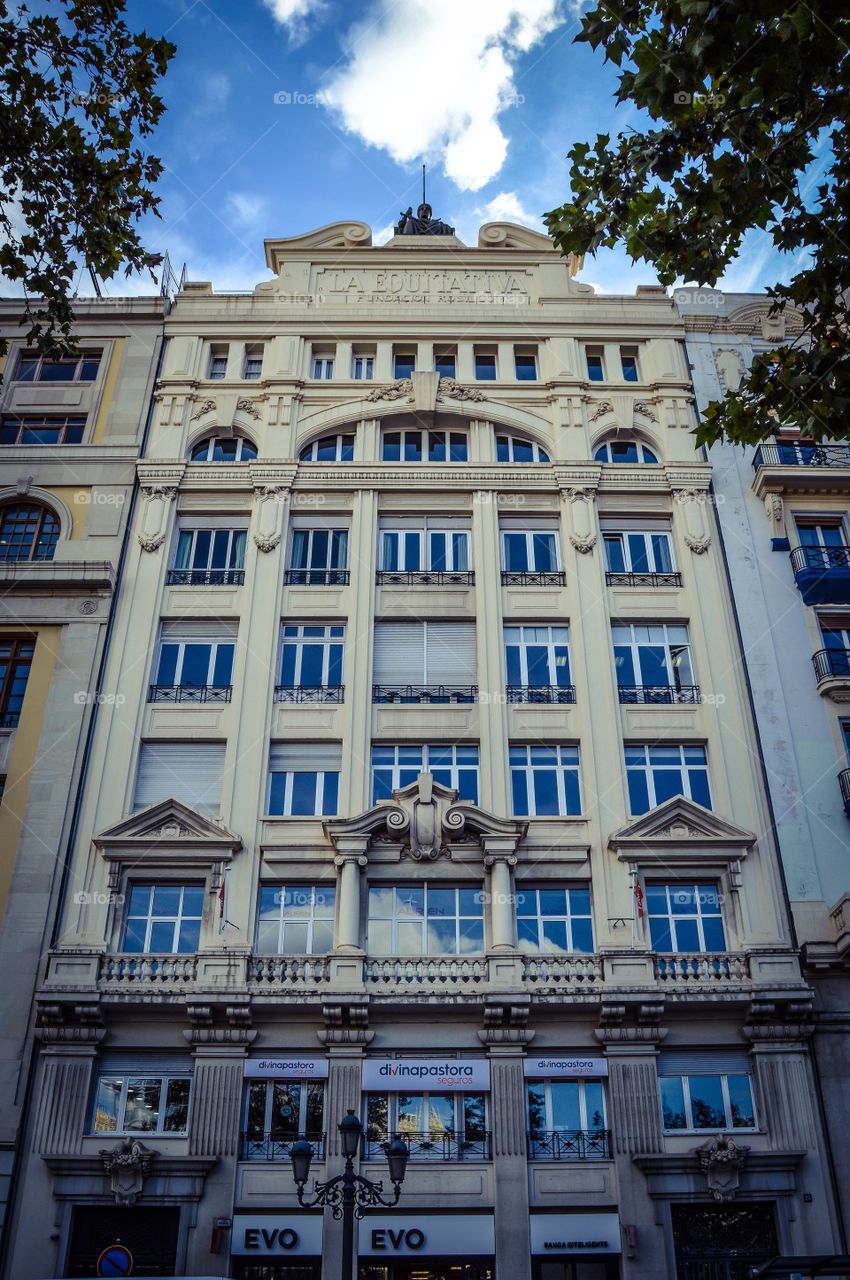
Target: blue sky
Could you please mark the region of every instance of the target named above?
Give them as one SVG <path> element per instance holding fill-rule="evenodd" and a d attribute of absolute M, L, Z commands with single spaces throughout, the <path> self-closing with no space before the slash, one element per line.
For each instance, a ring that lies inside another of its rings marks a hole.
<path fill-rule="evenodd" d="M 462 239 L 474 245 L 480 223 L 503 218 L 540 228 L 540 214 L 562 202 L 568 190 L 566 153 L 574 142 L 626 127 L 634 119 L 630 108 L 614 108 L 615 71 L 587 46 L 572 43 L 579 28 L 578 0 L 236 0 L 129 0 L 128 21 L 154 35 L 165 34 L 179 46 L 161 90 L 168 109 L 151 144 L 166 166 L 159 187 L 162 217 L 142 224 L 146 244 L 221 290 L 251 287 L 268 276 L 263 257 L 263 237 L 294 235 L 331 221 L 352 218 L 370 222 L 377 241 L 386 237 L 400 210 L 419 201 L 421 159 L 428 162 L 428 198 L 436 214 L 454 225 Z M 632 292 L 636 284 L 654 280 L 650 266 L 631 263 L 622 251 L 607 251 L 586 263 L 581 278 L 607 292 Z M 776 278 L 779 264 L 770 244 L 759 233 L 724 282 L 729 289 L 758 288 Z M 108 292 L 127 292 L 126 283 L 115 280 Z M 140 279 L 131 290 L 148 291 Z"/>

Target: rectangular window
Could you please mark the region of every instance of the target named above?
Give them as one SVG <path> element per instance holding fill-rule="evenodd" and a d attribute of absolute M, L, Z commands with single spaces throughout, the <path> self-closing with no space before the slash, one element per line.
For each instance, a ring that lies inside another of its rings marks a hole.
<path fill-rule="evenodd" d="M 334 368 L 334 359 L 333 355 L 327 354 L 322 355 L 314 355 L 312 366 L 312 378 L 319 380 L 329 380 L 333 378 Z"/>
<path fill-rule="evenodd" d="M 191 1089 L 191 1075 L 163 1075 L 148 1073 L 141 1070 L 136 1073 L 118 1073 L 100 1076 L 97 1081 L 91 1123 L 91 1133 L 183 1135 L 188 1131 L 189 1105 Z"/>
<path fill-rule="evenodd" d="M 13 728 L 18 725 L 35 649 L 35 642 L 30 640 L 16 640 L 0 640 L 0 727 Z"/>
<path fill-rule="evenodd" d="M 263 884 L 260 891 L 256 950 L 261 955 L 322 955 L 332 950 L 336 892 L 335 885 L 273 885 Z"/>
<path fill-rule="evenodd" d="M 574 1158 L 603 1157 L 607 1155 L 605 1104 L 602 1080 L 577 1079 L 528 1081 L 527 1088 L 528 1125 L 530 1152 L 533 1158 Z"/>
<path fill-rule="evenodd" d="M 723 952 L 726 948 L 718 885 L 714 883 L 695 884 L 677 883 L 646 883 L 646 902 L 652 946 L 655 951 L 665 953 L 690 953 Z"/>
<path fill-rule="evenodd" d="M 397 572 L 406 571 L 410 572 L 425 571 L 470 572 L 470 535 L 468 530 L 458 529 L 381 529 L 380 566 L 382 571 Z"/>
<path fill-rule="evenodd" d="M 442 377 L 446 377 L 454 379 L 456 376 L 456 348 L 434 348 L 434 369 Z"/>
<path fill-rule="evenodd" d="M 756 1122 L 750 1075 L 743 1073 L 694 1074 L 682 1075 L 664 1074 L 663 1057 L 659 1065 L 659 1080 L 664 1131 L 686 1131 L 756 1129 Z"/>
<path fill-rule="evenodd" d="M 425 1092 L 421 1094 L 368 1094 L 365 1106 L 365 1146 L 369 1159 L 383 1156 L 383 1145 L 388 1139 L 399 1137 L 407 1144 L 410 1159 L 417 1160 L 438 1160 L 485 1159 L 489 1157 L 486 1100 L 485 1094 Z"/>
<path fill-rule="evenodd" d="M 476 347 L 474 351 L 474 371 L 476 380 L 482 380 L 491 381 L 496 379 L 496 353 Z"/>
<path fill-rule="evenodd" d="M 262 374 L 262 370 L 264 349 L 262 344 L 248 344 L 245 349 L 245 357 L 243 371 L 243 377 L 247 380 L 256 380 L 261 378 Z"/>
<path fill-rule="evenodd" d="M 226 378 L 229 350 L 227 346 L 211 346 L 208 374 L 209 380 L 222 380 Z"/>
<path fill-rule="evenodd" d="M 227 629 L 234 634 L 216 635 L 210 633 L 211 623 L 167 623 L 162 625 L 154 685 L 150 700 L 167 701 L 167 697 L 155 697 L 155 690 L 206 691 L 213 689 L 229 691 L 232 681 L 236 625 Z M 181 701 L 192 700 L 181 697 Z"/>
<path fill-rule="evenodd" d="M 540 529 L 534 530 L 504 529 L 501 534 L 502 548 L 502 567 L 505 572 L 516 572 L 557 573 L 560 569 L 557 533 L 553 530 Z"/>
<path fill-rule="evenodd" d="M 566 745 L 510 745 L 509 752 L 513 808 L 514 815 L 538 817 L 557 816 L 574 816 L 581 813 L 581 802 L 579 772 L 579 747 Z"/>
<path fill-rule="evenodd" d="M 518 945 L 522 951 L 535 954 L 593 953 L 593 935 L 589 887 L 546 886 L 517 889 L 516 898 Z"/>
<path fill-rule="evenodd" d="M 216 585 L 239 584 L 244 581 L 244 571 L 247 530 L 241 529 L 209 528 L 205 529 L 183 529 L 179 530 L 174 566 L 168 577 L 169 582 L 193 585 Z"/>
<path fill-rule="evenodd" d="M 347 582 L 347 563 L 348 531 L 344 529 L 310 528 L 297 528 L 293 531 L 288 578 L 290 582 L 304 583 Z"/>
<path fill-rule="evenodd" d="M 567 688 L 571 686 L 569 652 L 569 628 L 565 626 L 529 626 L 510 626 L 504 628 L 504 639 L 506 666 L 506 681 L 509 688 Z"/>
<path fill-rule="evenodd" d="M 193 953 L 198 951 L 204 901 L 204 886 L 164 882 L 159 884 L 145 883 L 134 883 L 130 886 L 122 950 L 133 953 Z"/>
<path fill-rule="evenodd" d="M 334 743 L 271 743 L 267 811 L 270 816 L 332 816 L 337 813 L 339 784 L 342 756 L 342 745 Z"/>
<path fill-rule="evenodd" d="M 280 685 L 285 688 L 308 687 L 312 688 L 329 687 L 341 687 L 343 683 L 343 665 L 345 634 L 345 625 L 284 624 L 282 631 L 280 671 Z"/>
<path fill-rule="evenodd" d="M 20 382 L 91 382 L 97 378 L 103 354 L 101 349 L 86 349 L 74 354 L 67 354 L 53 358 L 32 350 L 21 351 L 13 380 Z"/>
<path fill-rule="evenodd" d="M 244 1107 L 244 1137 L 243 1158 L 267 1160 L 288 1159 L 291 1143 L 302 1137 L 318 1145 L 323 1139 L 324 1085 L 322 1081 L 252 1080 L 246 1083 Z"/>
<path fill-rule="evenodd" d="M 468 462 L 468 437 L 465 431 L 454 431 L 436 430 L 432 431 L 404 430 L 402 431 L 383 431 L 381 445 L 381 460 L 391 462 L 421 462 L 425 460 L 432 462 Z"/>
<path fill-rule="evenodd" d="M 5 414 L 0 419 L 0 445 L 46 445 L 77 444 L 82 441 L 86 423 L 86 415 L 55 415 L 34 413 L 21 415 Z"/>
<path fill-rule="evenodd" d="M 603 358 L 603 352 L 601 347 L 586 347 L 586 360 L 589 381 L 603 382 L 605 376 Z"/>
<path fill-rule="evenodd" d="M 535 349 L 515 347 L 514 354 L 516 379 L 520 381 L 537 381 L 537 357 Z"/>
<path fill-rule="evenodd" d="M 612 625 L 614 660 L 621 701 L 671 701 L 671 695 L 687 695 L 689 700 L 694 700 L 695 685 L 686 626 L 661 624 L 651 625 Z"/>
<path fill-rule="evenodd" d="M 839 520 L 823 521 L 808 520 L 804 521 L 797 519 L 797 527 L 801 546 L 806 547 L 826 548 L 835 547 L 844 548 L 846 544 L 843 522 Z"/>
<path fill-rule="evenodd" d="M 638 382 L 639 376 L 637 354 L 637 348 L 629 347 L 620 347 L 620 354 L 622 373 L 623 379 L 628 382 Z"/>
<path fill-rule="evenodd" d="M 602 532 L 607 571 L 615 573 L 653 573 L 670 574 L 675 571 L 671 534 L 665 531 L 638 530 L 623 532 Z"/>
<path fill-rule="evenodd" d="M 372 380 L 374 376 L 374 354 L 359 354 L 355 353 L 352 358 L 352 378 L 355 380 Z"/>
<path fill-rule="evenodd" d="M 205 813 L 217 813 L 219 809 L 226 748 L 225 742 L 179 742 L 155 740 L 141 743 L 133 809 L 138 810 L 168 798 L 174 798 Z"/>
<path fill-rule="evenodd" d="M 711 803 L 705 747 L 678 744 L 650 745 L 625 745 L 625 757 L 631 814 L 640 815 L 676 796 L 682 795 L 710 809 Z"/>
<path fill-rule="evenodd" d="M 462 801 L 478 804 L 479 750 L 477 745 L 434 744 L 422 746 L 398 746 L 373 744 L 371 753 L 372 773 L 372 804 L 391 797 L 393 791 L 415 781 L 422 772 L 430 772 L 436 781 L 447 787 L 457 790 Z"/>
<path fill-rule="evenodd" d="M 475 627 L 473 623 L 426 622 L 379 622 L 375 624 L 373 675 L 375 690 L 381 690 L 381 699 L 417 702 L 424 700 L 423 691 L 444 689 L 446 702 L 451 700 L 451 689 L 467 689 L 471 699 L 476 677 L 476 652 Z M 427 701 L 440 700 L 438 692 L 428 695 Z"/>
<path fill-rule="evenodd" d="M 372 886 L 369 890 L 367 951 L 373 955 L 411 956 L 450 956 L 482 953 L 484 949 L 483 894 L 480 886 L 454 887 L 423 883 L 410 886 Z"/>
<path fill-rule="evenodd" d="M 393 373 L 394 379 L 398 380 L 411 377 L 416 367 L 416 353 L 411 350 L 393 350 Z"/>

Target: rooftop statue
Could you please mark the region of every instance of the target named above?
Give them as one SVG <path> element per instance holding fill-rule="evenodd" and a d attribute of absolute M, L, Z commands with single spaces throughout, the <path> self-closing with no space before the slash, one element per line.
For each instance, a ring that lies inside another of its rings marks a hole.
<path fill-rule="evenodd" d="M 454 228 L 432 216 L 432 208 L 428 203 L 423 203 L 418 206 L 416 216 L 413 216 L 412 206 L 400 214 L 400 219 L 394 230 L 396 235 L 455 235 Z"/>

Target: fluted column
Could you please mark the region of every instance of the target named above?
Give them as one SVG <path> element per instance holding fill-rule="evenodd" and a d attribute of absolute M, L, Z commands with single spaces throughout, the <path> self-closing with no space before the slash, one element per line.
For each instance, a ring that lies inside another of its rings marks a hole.
<path fill-rule="evenodd" d="M 515 1280 L 531 1280 L 528 1177 L 525 1132 L 525 1086 L 523 1074 L 524 1044 L 490 1046 L 491 1091 L 490 1095 L 492 1148 L 495 1188 L 494 1196 L 496 1248 L 500 1274 Z"/>

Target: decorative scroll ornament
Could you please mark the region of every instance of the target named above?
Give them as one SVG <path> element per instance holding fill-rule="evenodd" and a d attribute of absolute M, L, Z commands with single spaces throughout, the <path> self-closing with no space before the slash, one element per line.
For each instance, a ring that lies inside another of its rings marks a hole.
<path fill-rule="evenodd" d="M 740 1179 L 750 1148 L 744 1145 L 739 1145 L 731 1138 L 724 1134 L 720 1134 L 715 1138 L 711 1139 L 693 1151 L 706 1178 L 706 1185 L 716 1201 L 723 1203 L 734 1199 L 740 1187 Z"/>
<path fill-rule="evenodd" d="M 138 541 L 145 552 L 156 552 L 165 540 L 166 513 L 168 504 L 176 499 L 177 488 L 165 485 L 143 486 L 141 491 L 146 500 L 142 531 L 138 535 Z"/>
<path fill-rule="evenodd" d="M 210 398 L 201 402 L 191 417 L 192 422 L 204 416 L 208 413 L 216 411 L 216 402 Z"/>
<path fill-rule="evenodd" d="M 635 413 L 639 413 L 644 417 L 653 422 L 658 423 L 659 419 L 651 403 L 645 400 L 639 400 L 634 403 L 633 409 Z"/>
<path fill-rule="evenodd" d="M 447 398 L 460 401 L 482 402 L 486 400 L 486 396 L 480 389 L 464 386 L 452 378 L 442 376 L 437 380 L 435 401 L 441 401 Z M 383 387 L 376 388 L 364 398 L 369 402 L 393 401 L 405 398 L 410 402 L 416 400 L 415 380 L 411 377 L 397 380 Z M 417 373 L 416 377 L 421 378 L 425 375 Z"/>
<path fill-rule="evenodd" d="M 263 535 L 258 532 L 254 534 L 254 542 L 260 552 L 265 553 L 269 553 L 275 549 L 279 544 L 281 540 L 281 535 L 279 532 L 268 535 Z"/>
<path fill-rule="evenodd" d="M 438 401 L 446 397 L 461 401 L 470 401 L 481 402 L 486 400 L 486 396 L 480 389 L 467 387 L 460 384 L 453 378 L 441 376 L 436 397 Z"/>
<path fill-rule="evenodd" d="M 282 536 L 281 519 L 277 508 L 290 501 L 290 491 L 288 485 L 274 484 L 258 485 L 255 490 L 258 500 L 258 523 L 260 527 L 253 535 L 254 542 L 260 552 L 269 553 L 279 545 Z"/>
<path fill-rule="evenodd" d="M 673 496 L 675 502 L 683 508 L 685 520 L 684 539 L 685 543 L 694 554 L 701 555 L 705 553 L 711 544 L 711 537 L 705 516 L 705 505 L 712 500 L 707 492 L 689 489 L 675 490 Z"/>
<path fill-rule="evenodd" d="M 101 1149 L 100 1154 L 105 1172 L 110 1175 L 111 1190 L 118 1205 L 133 1206 L 142 1192 L 145 1178 L 150 1174 L 152 1162 L 156 1153 L 151 1151 L 136 1138 L 126 1138 L 111 1149 Z"/>
<path fill-rule="evenodd" d="M 411 377 L 397 380 L 387 386 L 376 388 L 367 394 L 366 400 L 372 402 L 378 402 L 382 400 L 394 401 L 404 398 L 413 399 L 413 383 Z"/>
<path fill-rule="evenodd" d="M 595 496 L 594 489 L 577 487 L 565 490 L 565 496 L 569 502 L 572 527 L 569 537 L 571 545 L 581 554 L 589 554 L 597 543 L 597 535 L 593 528 L 592 506 Z"/>
<path fill-rule="evenodd" d="M 260 420 L 260 414 L 251 400 L 244 398 L 239 398 L 236 403 L 235 409 L 242 412 L 256 420 Z"/>
<path fill-rule="evenodd" d="M 603 401 L 598 404 L 593 412 L 589 417 L 589 422 L 593 423 L 606 414 L 607 413 L 613 413 L 613 405 L 608 401 Z"/>

